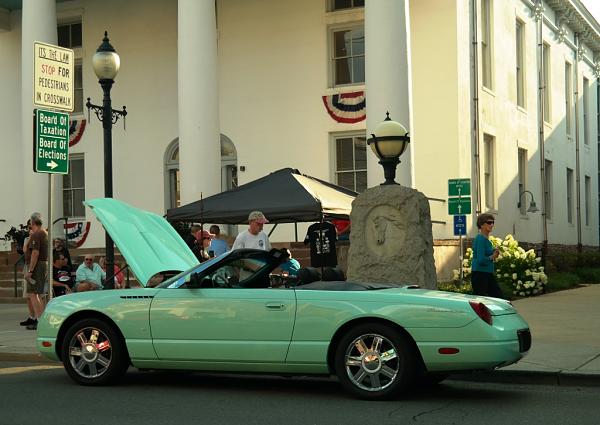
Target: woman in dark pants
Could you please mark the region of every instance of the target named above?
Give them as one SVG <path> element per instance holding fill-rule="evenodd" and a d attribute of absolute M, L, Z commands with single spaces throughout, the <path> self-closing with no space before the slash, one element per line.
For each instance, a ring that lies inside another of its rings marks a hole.
<path fill-rule="evenodd" d="M 498 250 L 493 248 L 492 244 L 489 240 L 489 236 L 495 223 L 495 219 L 493 215 L 486 213 L 480 215 L 477 219 L 478 234 L 474 239 L 472 248 L 473 252 L 472 263 L 472 277 L 471 279 L 474 295 L 481 295 L 499 298 L 503 298 L 502 292 L 495 278 L 494 271 L 494 262 L 497 258 L 499 254 Z"/>

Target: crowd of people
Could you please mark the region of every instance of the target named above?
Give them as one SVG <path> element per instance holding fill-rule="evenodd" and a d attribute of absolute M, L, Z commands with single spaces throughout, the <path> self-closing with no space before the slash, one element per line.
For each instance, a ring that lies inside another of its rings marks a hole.
<path fill-rule="evenodd" d="M 94 255 L 86 254 L 76 270 L 65 240 L 57 238 L 52 241 L 52 247 L 49 247 L 48 234 L 44 228 L 41 214 L 36 212 L 32 214 L 27 223 L 29 234 L 23 242 L 24 264 L 23 272 L 24 276 L 23 295 L 27 300 L 29 317 L 19 324 L 31 330 L 37 329 L 37 321 L 45 307 L 48 290 L 46 264 L 48 260 L 48 250 L 52 249 L 52 263 L 51 286 L 53 296 L 62 296 L 69 293 L 104 289 L 107 278 L 114 280 L 114 288 L 119 289 L 127 287 L 120 264 L 115 264 L 112 271 L 106 272 L 106 259 L 102 256 L 97 263 Z M 328 220 L 310 226 L 304 242 L 311 245 L 311 267 L 336 266 L 335 240 L 347 237 L 350 227 L 349 220 L 336 220 L 333 225 Z M 218 225 L 213 225 L 207 230 L 198 225 L 192 225 L 184 240 L 199 261 L 203 262 L 226 253 L 230 248 Z M 251 248 L 269 251 L 272 247 L 268 237 L 263 228 L 269 221 L 261 211 L 251 211 L 248 216 L 248 228 L 237 235 L 231 249 Z M 288 249 L 284 249 L 284 260 L 278 269 L 282 276 L 296 277 L 301 266 Z"/>

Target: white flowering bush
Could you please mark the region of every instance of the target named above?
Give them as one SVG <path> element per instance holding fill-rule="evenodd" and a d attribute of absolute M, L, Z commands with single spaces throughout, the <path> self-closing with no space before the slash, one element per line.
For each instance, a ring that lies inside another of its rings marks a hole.
<path fill-rule="evenodd" d="M 490 235 L 489 239 L 493 246 L 499 249 L 500 254 L 495 263 L 495 272 L 498 283 L 502 286 L 512 288 L 512 295 L 525 297 L 535 295 L 542 292 L 547 282 L 547 276 L 544 272 L 544 267 L 541 266 L 541 258 L 537 257 L 533 249 L 526 251 L 518 245 L 518 242 L 509 233 L 504 240 Z M 473 252 L 471 248 L 468 248 L 462 264 L 464 279 L 470 281 Z M 454 270 L 454 279 L 459 280 L 459 270 Z"/>

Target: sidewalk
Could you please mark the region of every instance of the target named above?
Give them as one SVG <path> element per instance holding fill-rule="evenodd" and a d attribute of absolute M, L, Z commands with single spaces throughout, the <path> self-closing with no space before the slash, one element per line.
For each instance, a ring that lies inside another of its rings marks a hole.
<path fill-rule="evenodd" d="M 529 323 L 532 335 L 532 348 L 526 357 L 516 364 L 496 371 L 453 376 L 452 379 L 521 383 L 535 383 L 561 385 L 587 385 L 600 386 L 600 283 L 579 288 L 515 301 L 513 303 L 520 313 Z M 38 354 L 35 348 L 36 331 L 29 331 L 18 325 L 18 321 L 25 320 L 27 308 L 25 304 L 10 304 L 0 304 L 0 361 L 47 361 Z"/>

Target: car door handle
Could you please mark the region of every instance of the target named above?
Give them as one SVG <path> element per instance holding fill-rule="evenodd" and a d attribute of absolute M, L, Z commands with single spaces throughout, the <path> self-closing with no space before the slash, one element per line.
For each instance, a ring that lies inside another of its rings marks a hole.
<path fill-rule="evenodd" d="M 284 310 L 286 306 L 286 304 L 279 302 L 268 302 L 270 303 L 266 303 L 265 306 L 268 310 Z"/>

